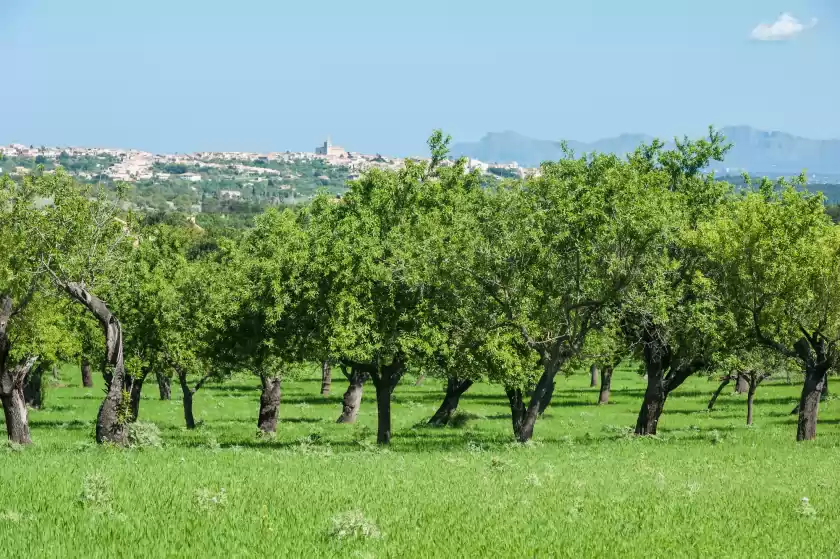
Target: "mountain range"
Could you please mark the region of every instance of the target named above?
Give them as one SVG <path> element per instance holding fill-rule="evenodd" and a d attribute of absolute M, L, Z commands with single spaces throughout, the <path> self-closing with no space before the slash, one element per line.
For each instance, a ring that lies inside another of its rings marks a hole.
<path fill-rule="evenodd" d="M 713 168 L 723 171 L 727 167 L 732 174 L 743 170 L 756 174 L 797 174 L 806 169 L 809 173 L 830 174 L 840 174 L 840 139 L 828 140 L 809 139 L 778 131 L 766 132 L 747 126 L 730 126 L 720 130 L 733 147 L 722 164 L 716 164 Z M 460 142 L 453 145 L 452 152 L 456 157 L 465 156 L 489 163 L 508 163 L 515 162 L 525 167 L 537 167 L 542 161 L 559 159 L 562 155 L 561 142 L 555 141 L 534 139 L 509 131 L 497 133 L 489 133 L 477 142 Z M 650 142 L 654 137 L 642 134 L 623 134 L 616 137 L 598 140 L 590 143 L 567 140 L 567 144 L 576 154 L 589 153 L 593 151 L 623 155 L 633 151 L 640 144 Z M 674 144 L 672 139 L 666 146 Z"/>

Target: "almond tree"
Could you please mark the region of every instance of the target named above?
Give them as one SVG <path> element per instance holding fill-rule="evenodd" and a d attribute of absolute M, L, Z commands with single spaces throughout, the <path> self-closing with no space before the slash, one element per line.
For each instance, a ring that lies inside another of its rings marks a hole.
<path fill-rule="evenodd" d="M 827 374 L 837 366 L 840 334 L 840 231 L 825 214 L 822 194 L 808 194 L 783 179 L 777 186 L 764 179 L 757 191 L 753 190 L 723 206 L 704 224 L 698 235 L 698 242 L 708 255 L 707 272 L 735 318 L 741 332 L 749 333 L 756 343 L 798 362 L 804 373 L 804 382 L 798 412 L 797 441 L 815 439 L 820 397 L 827 380 Z M 804 188 L 804 176 L 794 184 Z"/>
<path fill-rule="evenodd" d="M 426 311 L 427 290 L 429 274 L 426 245 L 432 239 L 438 238 L 435 208 L 440 204 L 440 192 L 450 180 L 465 181 L 463 168 L 442 168 L 448 139 L 437 131 L 430 140 L 432 159 L 426 162 L 409 161 L 399 171 L 371 170 L 350 185 L 350 190 L 338 204 L 331 204 L 324 198 L 314 204 L 311 213 L 313 257 L 320 296 L 318 318 L 330 354 L 355 375 L 367 375 L 376 388 L 379 444 L 389 444 L 391 437 L 391 393 L 405 372 L 410 360 L 433 353 L 441 339 Z"/>
<path fill-rule="evenodd" d="M 486 315 L 503 317 L 509 328 L 517 332 L 524 344 L 538 355 L 541 373 L 525 406 L 525 386 L 513 384 L 507 390 L 514 416 L 514 434 L 522 443 L 532 437 L 536 420 L 546 406 L 561 367 L 581 352 L 588 334 L 608 320 L 611 311 L 662 252 L 669 228 L 672 201 L 665 174 L 651 172 L 607 154 L 576 158 L 571 154 L 561 161 L 542 164 L 540 175 L 519 181 L 506 182 L 476 198 L 476 203 L 464 210 L 462 231 L 450 241 L 459 248 L 450 268 L 460 270 L 453 280 L 467 291 L 480 290 Z"/>
<path fill-rule="evenodd" d="M 665 210 L 669 221 L 669 233 L 657 258 L 650 260 L 641 277 L 626 294 L 621 304 L 622 326 L 627 343 L 644 364 L 647 380 L 647 386 L 635 428 L 636 435 L 655 435 L 668 395 L 692 375 L 708 368 L 712 356 L 725 341 L 728 317 L 715 292 L 698 270 L 702 252 L 693 248 L 689 240 L 699 221 L 715 209 L 732 187 L 700 172 L 713 160 L 721 161 L 729 148 L 722 136 L 710 130 L 709 138 L 696 141 L 677 141 L 675 149 L 663 151 L 661 141 L 642 147 L 630 157 L 630 165 L 652 180 L 665 180 L 663 199 L 671 201 Z"/>
<path fill-rule="evenodd" d="M 306 363 L 324 354 L 322 340 L 317 331 L 317 282 L 311 275 L 309 237 L 303 222 L 305 215 L 299 216 L 290 211 L 270 210 L 257 218 L 255 226 L 242 240 L 235 259 L 229 263 L 225 291 L 236 301 L 227 319 L 219 325 L 217 350 L 221 349 L 226 363 L 230 368 L 249 370 L 260 378 L 261 390 L 258 430 L 272 434 L 276 429 L 281 398 L 282 381 L 300 373 Z"/>
<path fill-rule="evenodd" d="M 51 200 L 29 222 L 29 235 L 38 242 L 40 269 L 51 278 L 53 284 L 70 299 L 83 307 L 99 324 L 104 336 L 105 354 L 103 369 L 108 391 L 98 413 L 96 428 L 96 441 L 100 443 L 109 442 L 120 445 L 127 443 L 127 425 L 130 414 L 128 403 L 133 379 L 125 374 L 122 325 L 107 303 L 108 296 L 119 284 L 134 241 L 128 222 L 120 217 L 123 213 L 117 202 L 109 199 L 103 190 L 77 184 L 60 169 L 54 174 L 37 177 L 39 187 Z"/>

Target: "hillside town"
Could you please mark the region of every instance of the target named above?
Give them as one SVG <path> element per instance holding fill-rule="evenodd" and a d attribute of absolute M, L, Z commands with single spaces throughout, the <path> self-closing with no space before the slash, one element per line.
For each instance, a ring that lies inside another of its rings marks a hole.
<path fill-rule="evenodd" d="M 91 179 L 96 174 L 102 174 L 114 181 L 129 182 L 148 180 L 169 180 L 173 174 L 158 169 L 170 165 L 183 165 L 199 170 L 180 173 L 177 178 L 193 182 L 201 182 L 204 178 L 201 170 L 214 168 L 257 177 L 271 177 L 289 180 L 296 178 L 280 170 L 272 167 L 271 163 L 283 163 L 306 162 L 318 160 L 329 166 L 343 168 L 348 171 L 348 180 L 359 178 L 360 173 L 372 168 L 397 169 L 405 165 L 405 158 L 384 156 L 380 154 L 366 154 L 348 151 L 328 140 L 311 152 L 198 152 L 186 154 L 158 154 L 132 149 L 96 148 L 70 146 L 62 147 L 39 147 L 14 144 L 0 147 L 0 152 L 5 158 L 30 159 L 46 162 L 60 162 L 61 157 L 75 159 L 84 158 L 101 160 L 99 173 L 68 171 L 82 179 Z M 517 163 L 489 163 L 469 158 L 465 161 L 467 171 L 478 170 L 482 173 L 492 173 L 523 177 L 538 170 L 520 167 Z M 24 174 L 29 170 L 23 166 L 5 170 L 11 174 Z"/>

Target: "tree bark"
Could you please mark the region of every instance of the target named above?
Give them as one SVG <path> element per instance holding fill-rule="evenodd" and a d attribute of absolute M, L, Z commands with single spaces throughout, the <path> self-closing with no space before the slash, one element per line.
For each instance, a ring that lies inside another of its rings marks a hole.
<path fill-rule="evenodd" d="M 8 326 L 13 316 L 14 306 L 12 298 L 8 296 L 1 296 L 0 301 L 0 402 L 3 406 L 8 440 L 18 444 L 30 444 L 31 440 L 29 432 L 28 417 L 23 390 L 24 385 L 29 374 L 38 357 L 31 356 L 24 361 L 14 366 L 9 365 L 12 342 L 7 332 Z"/>
<path fill-rule="evenodd" d="M 738 372 L 735 392 L 738 394 L 746 394 L 749 390 L 749 382 L 744 374 Z"/>
<path fill-rule="evenodd" d="M 649 371 L 646 391 L 635 429 L 635 435 L 657 435 L 658 422 L 662 413 L 668 395 L 663 385 L 663 381 L 661 371 L 657 374 L 653 374 Z"/>
<path fill-rule="evenodd" d="M 404 372 L 404 366 L 400 358 L 395 357 L 392 363 L 388 365 L 378 367 L 375 371 L 371 368 L 371 377 L 374 383 L 376 391 L 378 423 L 377 434 L 377 444 L 382 445 L 389 445 L 391 440 L 391 396 L 395 388 L 399 382 Z"/>
<path fill-rule="evenodd" d="M 506 394 L 508 398 L 511 411 L 511 416 L 513 432 L 517 440 L 520 440 L 525 413 L 525 405 L 522 390 L 518 388 L 505 387 Z"/>
<path fill-rule="evenodd" d="M 377 437 L 377 444 L 382 445 L 389 445 L 391 438 L 391 394 L 390 383 L 380 382 L 375 382 L 377 405 L 378 424 Z"/>
<path fill-rule="evenodd" d="M 555 385 L 554 380 L 559 369 L 566 357 L 559 355 L 547 356 L 543 358 L 543 372 L 535 388 L 524 414 L 517 438 L 521 442 L 527 442 L 532 438 L 535 425 L 537 418 L 548 405 L 551 399 Z"/>
<path fill-rule="evenodd" d="M 552 382 L 548 390 L 544 394 L 540 400 L 538 412 L 539 416 L 542 416 L 551 403 L 556 387 L 556 382 Z"/>
<path fill-rule="evenodd" d="M 598 405 L 605 405 L 609 403 L 611 388 L 611 380 L 613 372 L 613 367 L 608 365 L 601 368 L 601 384 Z"/>
<path fill-rule="evenodd" d="M 731 377 L 725 377 L 712 396 L 708 404 L 708 410 L 711 411 L 714 407 L 717 399 L 722 392 L 725 387 L 732 381 Z"/>
<path fill-rule="evenodd" d="M 162 401 L 167 401 L 171 400 L 171 378 L 167 375 L 165 375 L 159 372 L 156 372 L 156 378 L 159 390 L 159 399 Z"/>
<path fill-rule="evenodd" d="M 276 432 L 276 428 L 281 397 L 281 379 L 274 377 L 261 376 L 261 381 L 262 387 L 258 420 L 258 429 L 265 433 L 272 433 Z"/>
<path fill-rule="evenodd" d="M 4 392 L 0 394 L 0 400 L 3 406 L 8 440 L 14 443 L 25 445 L 32 444 L 28 423 L 28 415 L 22 389 L 15 388 L 9 393 Z"/>
<path fill-rule="evenodd" d="M 322 362 L 322 376 L 321 395 L 325 397 L 330 395 L 331 388 L 331 384 L 332 380 L 331 373 L 331 366 L 330 361 L 326 360 Z"/>
<path fill-rule="evenodd" d="M 44 396 L 44 373 L 46 366 L 42 363 L 35 367 L 31 370 L 24 382 L 23 389 L 23 393 L 25 404 L 31 408 L 39 409 L 43 406 Z"/>
<path fill-rule="evenodd" d="M 28 417 L 23 388 L 25 381 L 36 361 L 36 357 L 31 357 L 14 367 L 8 367 L 8 355 L 4 354 L 0 363 L 0 401 L 3 405 L 6 427 L 8 438 L 11 442 L 24 445 L 31 443 L 28 421 Z M 5 345 L 0 339 L 0 346 Z M 5 348 L 0 347 L 1 354 Z M 4 328 L 4 325 L 0 324 L 0 328 Z"/>
<path fill-rule="evenodd" d="M 144 370 L 140 377 L 133 378 L 130 394 L 130 412 L 129 421 L 134 422 L 136 421 L 139 415 L 139 410 L 143 385 L 148 374 L 148 370 Z"/>
<path fill-rule="evenodd" d="M 813 440 L 816 436 L 816 428 L 820 401 L 826 378 L 826 372 L 824 368 L 808 365 L 805 370 L 805 378 L 799 406 L 797 429 L 797 441 Z"/>
<path fill-rule="evenodd" d="M 366 374 L 351 368 L 351 372 L 347 374 L 346 367 L 342 367 L 343 372 L 348 379 L 349 383 L 348 387 L 343 396 L 343 401 L 342 412 L 336 423 L 355 423 L 359 409 L 363 393 L 363 386 L 367 378 Z"/>
<path fill-rule="evenodd" d="M 83 358 L 81 364 L 82 383 L 84 388 L 89 388 L 93 387 L 93 382 L 92 378 L 90 362 L 87 358 Z"/>
<path fill-rule="evenodd" d="M 449 377 L 447 381 L 447 386 L 445 396 L 441 405 L 437 411 L 428 422 L 431 426 L 442 427 L 448 425 L 453 414 L 458 407 L 460 398 L 467 389 L 473 384 L 473 380 L 462 380 L 455 377 Z"/>
<path fill-rule="evenodd" d="M 96 443 L 111 443 L 123 446 L 127 444 L 127 423 L 126 418 L 131 412 L 124 407 L 123 392 L 131 392 L 132 378 L 125 375 L 122 330 L 120 322 L 103 301 L 90 293 L 80 283 L 68 282 L 55 278 L 60 287 L 75 301 L 85 307 L 98 321 L 104 333 L 106 350 L 103 365 L 103 371 L 108 387 L 106 395 L 99 409 L 96 426 Z"/>
<path fill-rule="evenodd" d="M 753 425 L 753 420 L 754 396 L 757 388 L 755 381 L 750 381 L 748 390 L 747 401 L 747 425 Z"/>
<path fill-rule="evenodd" d="M 590 387 L 598 387 L 598 367 L 594 362 L 590 367 Z"/>

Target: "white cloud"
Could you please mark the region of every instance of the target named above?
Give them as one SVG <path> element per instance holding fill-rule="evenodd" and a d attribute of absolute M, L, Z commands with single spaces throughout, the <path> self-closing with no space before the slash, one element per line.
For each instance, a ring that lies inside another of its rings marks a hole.
<path fill-rule="evenodd" d="M 813 18 L 808 25 L 802 23 L 795 17 L 789 13 L 783 13 L 779 17 L 773 24 L 761 23 L 751 32 L 751 39 L 762 41 L 779 41 L 791 39 L 804 31 L 813 27 L 817 24 L 817 19 Z"/>

